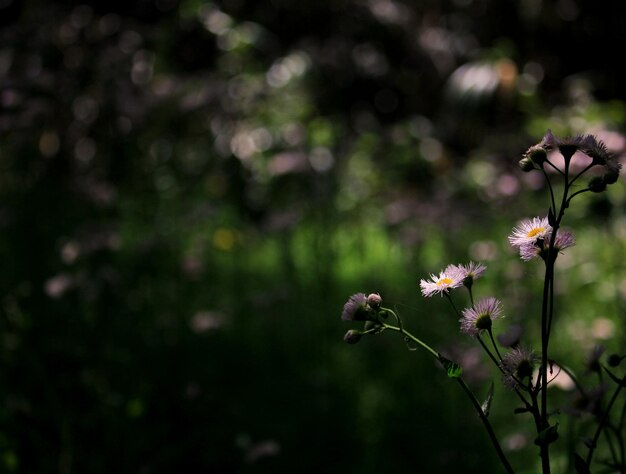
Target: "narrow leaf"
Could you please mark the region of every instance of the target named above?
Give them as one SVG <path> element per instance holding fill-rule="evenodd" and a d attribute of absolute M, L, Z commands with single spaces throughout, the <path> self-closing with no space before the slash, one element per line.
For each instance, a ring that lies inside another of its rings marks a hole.
<path fill-rule="evenodd" d="M 462 373 L 462 369 L 460 365 L 440 355 L 439 360 L 446 370 L 447 374 L 449 378 L 459 378 Z"/>
<path fill-rule="evenodd" d="M 494 394 L 494 385 L 493 381 L 492 381 L 486 398 L 481 407 L 482 410 L 486 417 L 490 416 L 489 415 L 491 405 Z"/>

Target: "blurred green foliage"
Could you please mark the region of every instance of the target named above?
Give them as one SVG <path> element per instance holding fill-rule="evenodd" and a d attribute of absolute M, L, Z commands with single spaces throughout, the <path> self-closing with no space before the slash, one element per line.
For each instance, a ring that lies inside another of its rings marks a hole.
<path fill-rule="evenodd" d="M 624 121 L 626 92 L 614 64 L 623 39 L 623 5 L 615 3 L 475 0 L 433 1 L 253 1 L 149 0 L 122 4 L 4 0 L 0 10 L 0 471 L 25 473 L 174 472 L 467 472 L 499 472 L 497 460 L 467 401 L 432 362 L 391 337 L 369 339 L 352 348 L 342 344 L 341 305 L 355 291 L 378 291 L 426 341 L 462 359 L 478 393 L 487 396 L 489 373 L 441 300 L 422 301 L 417 281 L 450 263 L 481 259 L 490 268 L 478 291 L 498 295 L 507 306 L 508 322 L 522 323 L 531 335 L 537 323 L 538 268 L 521 263 L 506 247 L 506 235 L 519 218 L 543 213 L 548 199 L 540 182 L 516 171 L 518 157 L 550 127 L 557 133 L 596 133 L 618 154 L 625 150 Z M 563 259 L 555 356 L 582 362 L 582 351 L 601 341 L 615 351 L 623 347 L 625 195 L 619 184 L 605 196 L 584 197 L 571 214 L 579 245 Z M 513 426 L 506 391 L 497 387 L 491 415 L 516 463 L 533 472 L 536 460 L 528 454 L 532 440 Z"/>

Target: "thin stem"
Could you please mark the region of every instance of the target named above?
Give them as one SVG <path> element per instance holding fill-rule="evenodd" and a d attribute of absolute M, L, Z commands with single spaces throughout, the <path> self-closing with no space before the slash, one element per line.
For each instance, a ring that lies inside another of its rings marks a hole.
<path fill-rule="evenodd" d="M 590 164 L 581 171 L 569 182 L 569 186 L 571 187 L 577 179 L 594 166 L 596 165 L 593 162 Z"/>
<path fill-rule="evenodd" d="M 444 294 L 450 303 L 454 310 L 456 314 L 459 318 L 461 317 L 461 313 L 459 312 L 450 295 L 448 292 L 445 292 Z"/>
<path fill-rule="evenodd" d="M 493 347 L 500 361 L 502 361 L 502 357 L 499 351 L 493 335 L 492 329 L 490 328 L 489 327 L 488 331 Z"/>
<path fill-rule="evenodd" d="M 396 331 L 400 333 L 425 349 L 439 361 L 440 355 L 436 351 L 419 339 L 407 331 L 400 327 L 393 326 L 382 322 L 383 328 L 391 330 Z"/>
<path fill-rule="evenodd" d="M 499 458 L 507 473 L 514 474 L 514 471 L 504 453 L 494 432 L 492 427 L 479 402 L 461 377 L 455 377 L 455 379 L 463 389 L 469 398 L 477 412 L 487 432 Z M 442 361 L 441 355 L 429 346 L 413 335 L 409 332 L 400 327 L 392 326 L 385 323 L 382 323 L 383 328 L 397 331 L 407 338 L 418 344 L 425 349 L 440 362 Z"/>
<path fill-rule="evenodd" d="M 541 397 L 540 420 L 540 432 L 549 427 L 547 409 L 547 388 L 548 344 L 548 317 L 550 294 L 549 290 L 550 286 L 551 274 L 553 270 L 553 259 L 550 250 L 549 255 L 546 261 L 546 267 L 542 305 L 541 330 L 542 345 L 541 362 Z M 543 474 L 550 474 L 549 449 L 549 445 L 546 440 L 542 440 L 540 446 L 540 454 L 542 461 L 542 470 Z"/>
<path fill-rule="evenodd" d="M 481 405 L 461 377 L 455 379 L 456 380 L 470 399 L 484 426 L 496 451 L 501 462 L 506 470 L 510 474 L 514 474 L 514 470 L 509 463 L 503 451 L 488 419 L 483 410 Z"/>
<path fill-rule="evenodd" d="M 549 286 L 548 290 L 549 292 L 549 306 L 548 313 L 547 334 L 548 344 L 550 338 L 552 323 L 554 312 L 554 266 L 550 275 Z M 554 252 L 553 247 L 549 249 L 549 253 L 551 256 Z M 553 258 L 556 259 L 556 253 Z M 551 239 L 551 245 L 553 242 Z M 556 234 L 556 231 L 553 233 Z M 551 264 L 554 265 L 554 262 Z"/>
<path fill-rule="evenodd" d="M 544 168 L 541 168 L 549 188 L 551 200 L 551 208 L 554 214 L 556 214 L 556 207 L 554 193 L 552 185 L 548 175 L 547 174 Z M 559 169 L 554 166 L 551 162 L 547 161 L 550 165 L 562 173 Z"/>
<path fill-rule="evenodd" d="M 583 189 L 578 191 L 574 193 L 568 198 L 567 202 L 568 206 L 569 204 L 574 197 L 585 192 L 591 191 L 590 190 L 590 188 L 585 188 Z"/>
<path fill-rule="evenodd" d="M 569 204 L 568 195 L 570 186 L 569 177 L 569 168 L 571 156 L 565 156 L 565 168 L 562 174 L 564 181 L 564 188 L 558 215 L 551 186 L 550 185 L 554 222 L 551 222 L 552 228 L 548 250 L 548 255 L 545 261 L 545 271 L 542 303 L 541 326 L 541 368 L 540 372 L 541 386 L 536 389 L 541 391 L 540 412 L 540 431 L 546 430 L 549 426 L 548 417 L 547 389 L 548 383 L 548 349 L 554 311 L 554 269 L 557 256 L 555 252 L 555 241 L 565 210 Z M 542 462 L 542 473 L 550 474 L 549 445 L 550 441 L 545 436 L 540 445 L 540 454 Z M 544 174 L 549 184 L 548 174 Z"/>
<path fill-rule="evenodd" d="M 610 412 L 623 386 L 621 382 L 617 387 L 608 405 L 604 411 L 603 417 L 600 422 L 592 439 L 587 458 L 586 463 L 587 467 L 590 468 L 593 456 L 599 437 L 601 433 L 608 421 Z"/>
<path fill-rule="evenodd" d="M 618 438 L 620 442 L 620 446 L 621 460 L 622 466 L 626 466 L 626 454 L 625 450 L 624 439 L 621 432 L 621 429 L 624 425 L 626 414 L 626 400 L 623 405 L 619 420 L 617 431 Z"/>
<path fill-rule="evenodd" d="M 611 453 L 611 456 L 614 463 L 617 464 L 618 460 L 617 461 L 617 456 L 613 442 L 609 432 L 609 430 L 605 429 L 603 430 L 606 440 L 607 444 Z M 611 426 L 607 426 L 608 428 L 612 428 Z"/>
<path fill-rule="evenodd" d="M 553 169 L 559 173 L 559 174 L 564 175 L 563 171 L 561 170 L 551 162 L 548 160 L 547 160 L 544 162 L 553 168 Z M 545 175 L 545 171 L 542 167 L 542 171 L 544 172 Z"/>
<path fill-rule="evenodd" d="M 494 363 L 500 370 L 502 372 L 504 371 L 503 370 L 500 363 L 489 349 L 480 336 L 481 335 L 477 333 L 476 338 L 479 342 L 485 351 Z"/>

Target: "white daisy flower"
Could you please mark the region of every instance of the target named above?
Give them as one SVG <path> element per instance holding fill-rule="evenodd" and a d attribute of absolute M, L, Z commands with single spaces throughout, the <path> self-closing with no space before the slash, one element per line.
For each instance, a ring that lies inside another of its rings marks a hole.
<path fill-rule="evenodd" d="M 508 238 L 510 244 L 514 247 L 520 248 L 529 244 L 534 244 L 537 240 L 546 238 L 551 232 L 552 228 L 548 222 L 547 216 L 543 218 L 537 217 L 531 219 L 527 219 L 523 221 L 514 228 L 511 234 Z"/>
<path fill-rule="evenodd" d="M 458 272 L 454 272 L 448 271 L 449 267 L 447 269 L 441 272 L 438 276 L 431 274 L 429 281 L 422 279 L 420 282 L 421 291 L 424 297 L 430 297 L 438 293 L 442 295 L 449 292 L 450 289 L 458 287 L 462 285 L 462 279 L 459 279 L 459 275 Z"/>

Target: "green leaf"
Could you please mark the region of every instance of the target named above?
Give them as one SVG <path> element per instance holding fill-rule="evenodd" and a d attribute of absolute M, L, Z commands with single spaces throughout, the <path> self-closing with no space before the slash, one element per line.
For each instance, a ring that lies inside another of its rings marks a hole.
<path fill-rule="evenodd" d="M 494 385 L 493 381 L 492 381 L 486 398 L 481 407 L 482 410 L 486 417 L 490 416 L 489 415 L 491 405 L 494 394 Z"/>
<path fill-rule="evenodd" d="M 574 455 L 574 467 L 577 474 L 590 474 L 590 470 L 583 458 L 578 454 L 576 452 Z"/>
<path fill-rule="evenodd" d="M 449 378 L 457 378 L 461 377 L 462 369 L 460 365 L 440 355 L 439 360 L 446 370 L 447 374 Z"/>
<path fill-rule="evenodd" d="M 558 428 L 559 424 L 557 423 L 554 425 L 549 426 L 540 432 L 534 442 L 536 445 L 540 446 L 545 443 L 547 445 L 548 445 L 556 441 L 559 437 L 558 432 Z"/>

